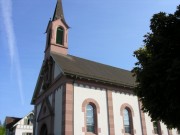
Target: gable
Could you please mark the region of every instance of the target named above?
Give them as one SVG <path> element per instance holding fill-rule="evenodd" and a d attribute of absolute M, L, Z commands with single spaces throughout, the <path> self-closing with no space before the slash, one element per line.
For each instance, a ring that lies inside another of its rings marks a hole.
<path fill-rule="evenodd" d="M 31 104 L 34 104 L 36 97 L 41 93 L 39 92 L 43 90 L 41 89 L 42 87 L 43 80 L 42 77 L 42 69 L 43 65 L 42 64 L 41 68 L 38 78 L 35 88 L 31 102 Z"/>
<path fill-rule="evenodd" d="M 36 98 L 42 94 L 47 90 L 48 90 L 48 89 L 54 80 L 63 73 L 60 68 L 55 62 L 52 58 L 50 58 L 45 60 L 44 60 L 42 65 L 41 68 L 38 78 L 34 92 L 32 99 L 31 104 L 34 104 Z"/>

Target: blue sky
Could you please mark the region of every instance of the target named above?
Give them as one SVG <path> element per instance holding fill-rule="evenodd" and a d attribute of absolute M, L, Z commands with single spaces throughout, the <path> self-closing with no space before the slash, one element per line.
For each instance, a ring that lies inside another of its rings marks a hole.
<path fill-rule="evenodd" d="M 174 13 L 178 4 L 180 4 L 179 0 L 63 0 L 63 5 L 66 22 L 68 23 L 71 28 L 69 30 L 69 38 L 68 42 L 69 48 L 69 54 L 92 60 L 117 67 L 130 70 L 132 69 L 136 60 L 133 56 L 133 51 L 142 46 L 143 35 L 150 31 L 149 29 L 150 19 L 154 13 L 162 11 L 169 13 Z M 0 120 L 3 122 L 6 116 L 22 117 L 32 110 L 33 106 L 30 103 L 37 79 L 43 59 L 46 36 L 44 33 L 49 19 L 53 16 L 56 0 L 0 0 L 0 78 Z"/>

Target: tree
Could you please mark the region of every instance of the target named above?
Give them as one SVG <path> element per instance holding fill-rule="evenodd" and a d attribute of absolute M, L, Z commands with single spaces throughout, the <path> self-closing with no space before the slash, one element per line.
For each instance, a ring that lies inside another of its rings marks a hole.
<path fill-rule="evenodd" d="M 132 71 L 136 78 L 137 85 L 135 89 L 135 93 L 139 98 L 142 103 L 142 110 L 150 115 L 153 121 L 161 121 L 165 123 L 169 128 L 176 128 L 180 129 L 180 70 L 180 4 L 174 14 L 167 14 L 163 12 L 158 13 L 153 15 L 150 26 L 151 32 L 147 33 L 144 37 L 143 43 L 145 44 L 140 48 L 134 52 L 134 56 L 137 58 L 138 62 L 135 63 L 135 66 Z"/>
<path fill-rule="evenodd" d="M 0 120 L 0 135 L 5 135 L 6 131 L 5 133 L 6 129 L 5 131 L 5 126 L 3 125 L 2 124 Z"/>
<path fill-rule="evenodd" d="M 0 135 L 5 135 L 5 127 L 1 126 L 0 127 Z"/>

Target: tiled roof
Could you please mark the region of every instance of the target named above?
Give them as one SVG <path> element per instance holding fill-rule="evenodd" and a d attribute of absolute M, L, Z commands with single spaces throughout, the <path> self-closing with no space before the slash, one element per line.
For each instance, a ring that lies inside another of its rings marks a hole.
<path fill-rule="evenodd" d="M 70 55 L 66 55 L 54 53 L 51 53 L 51 55 L 55 61 L 60 67 L 64 73 L 65 74 L 75 75 L 84 78 L 92 79 L 100 81 L 114 84 L 124 86 L 130 87 L 134 87 L 135 85 L 135 78 L 133 77 L 131 72 L 123 69 L 118 68 L 103 64 L 88 60 Z"/>
<path fill-rule="evenodd" d="M 10 128 L 11 127 L 21 119 L 22 118 L 13 117 L 9 117 L 7 116 L 5 120 L 5 124 L 6 128 Z"/>

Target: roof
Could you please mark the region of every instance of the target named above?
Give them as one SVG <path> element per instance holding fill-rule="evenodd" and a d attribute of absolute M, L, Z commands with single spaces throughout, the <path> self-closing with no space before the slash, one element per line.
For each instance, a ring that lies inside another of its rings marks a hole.
<path fill-rule="evenodd" d="M 34 114 L 34 110 L 32 110 L 32 111 L 27 114 L 27 115 L 22 118 L 16 117 L 11 117 L 7 116 L 5 119 L 5 124 L 6 128 L 10 128 L 15 126 L 16 125 L 18 124 L 16 123 L 25 117 L 29 116 L 31 114 L 35 115 Z"/>
<path fill-rule="evenodd" d="M 57 0 L 57 2 L 56 7 L 54 13 L 52 21 L 53 19 L 53 21 L 59 19 L 61 19 L 64 24 L 69 28 L 69 27 L 65 20 L 63 11 L 62 2 L 61 0 Z"/>
<path fill-rule="evenodd" d="M 135 85 L 135 79 L 130 71 L 118 68 L 103 64 L 92 61 L 85 59 L 77 57 L 70 55 L 66 55 L 54 53 L 51 53 L 51 55 L 57 64 L 58 64 L 65 75 L 73 75 L 84 78 L 91 79 L 108 83 L 113 84 L 129 87 L 134 87 Z"/>
<path fill-rule="evenodd" d="M 11 117 L 7 116 L 5 120 L 5 124 L 6 128 L 10 128 L 16 123 L 23 118 Z"/>

